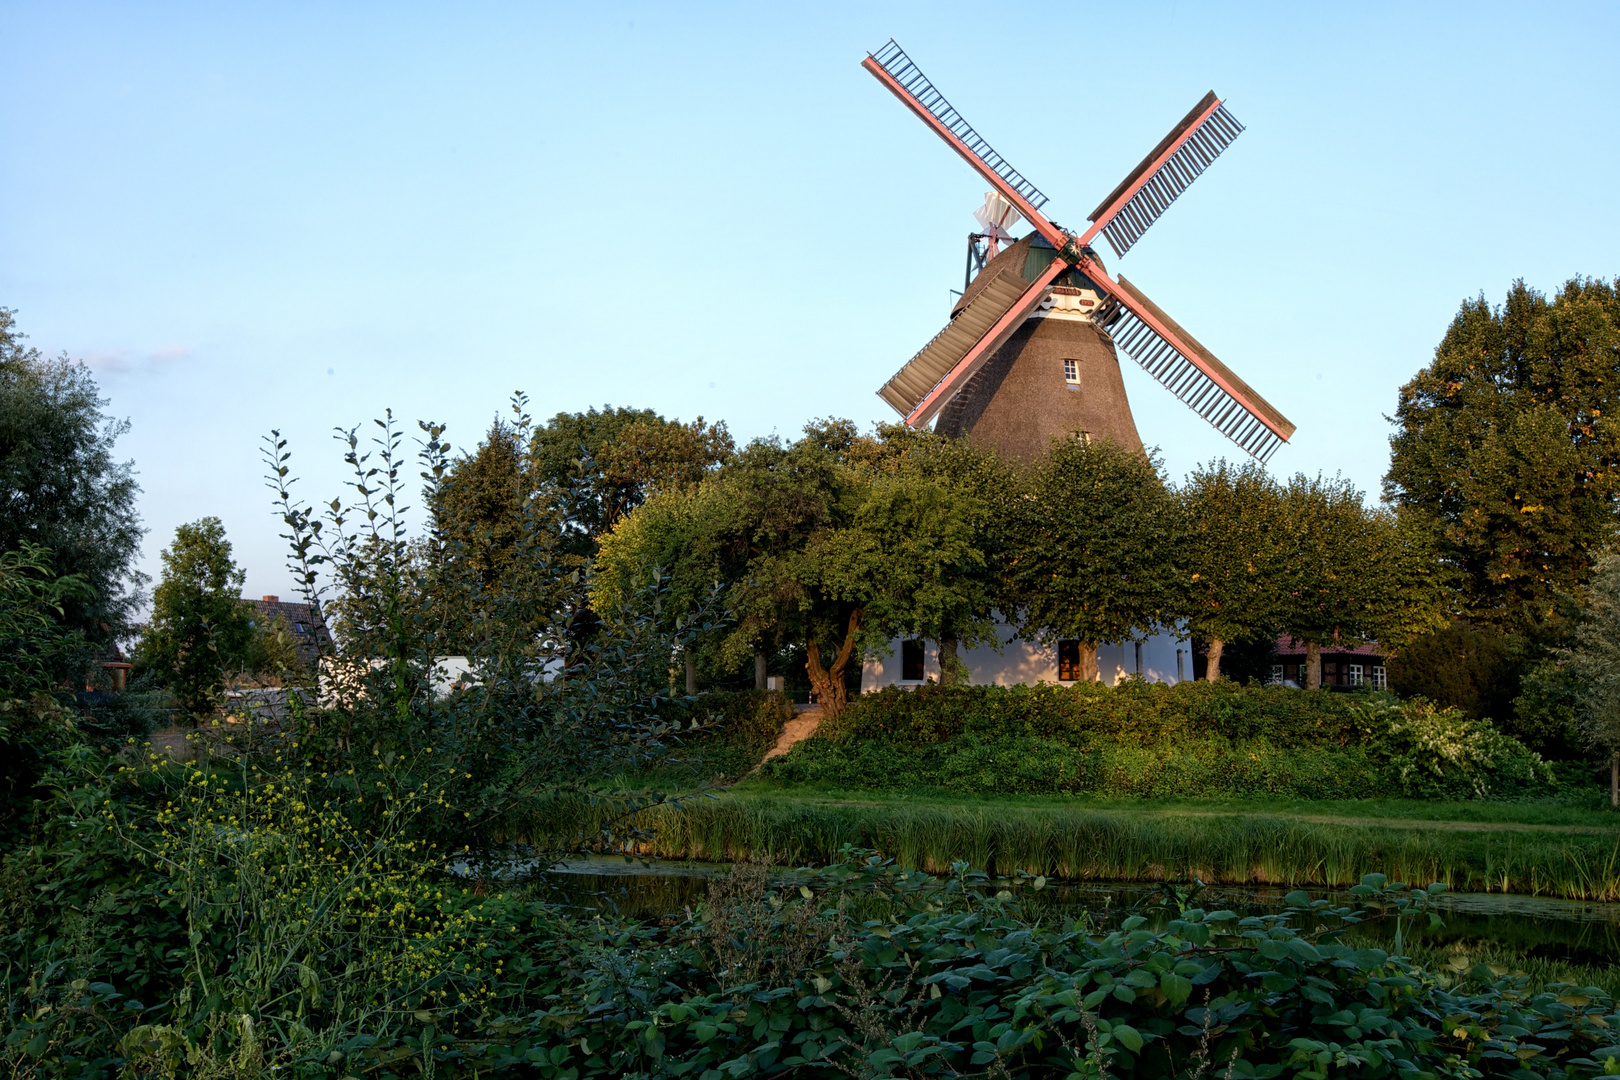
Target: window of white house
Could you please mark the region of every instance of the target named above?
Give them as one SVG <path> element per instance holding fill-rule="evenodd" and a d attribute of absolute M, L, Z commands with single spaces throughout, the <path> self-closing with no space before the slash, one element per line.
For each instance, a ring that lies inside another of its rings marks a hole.
<path fill-rule="evenodd" d="M 1059 681 L 1075 681 L 1081 679 L 1080 666 L 1080 649 L 1078 640 L 1061 640 L 1057 643 L 1058 677 Z"/>
<path fill-rule="evenodd" d="M 1387 689 L 1387 682 L 1386 669 L 1380 665 L 1374 665 L 1371 670 L 1371 683 L 1374 688 L 1378 690 L 1383 690 Z"/>
<path fill-rule="evenodd" d="M 1074 359 L 1064 359 L 1063 366 L 1065 382 L 1069 387 L 1074 388 L 1079 386 L 1080 380 L 1078 368 L 1078 361 Z"/>
<path fill-rule="evenodd" d="M 1268 682 L 1271 685 L 1280 685 L 1284 680 L 1284 666 L 1279 664 L 1277 665 L 1272 665 L 1270 669 L 1270 676 Z"/>
<path fill-rule="evenodd" d="M 903 640 L 901 646 L 901 681 L 914 682 L 922 682 L 924 678 L 924 649 L 922 640 Z"/>
<path fill-rule="evenodd" d="M 1358 664 L 1349 664 L 1347 667 L 1347 685 L 1354 687 L 1360 687 L 1363 683 L 1363 666 Z"/>

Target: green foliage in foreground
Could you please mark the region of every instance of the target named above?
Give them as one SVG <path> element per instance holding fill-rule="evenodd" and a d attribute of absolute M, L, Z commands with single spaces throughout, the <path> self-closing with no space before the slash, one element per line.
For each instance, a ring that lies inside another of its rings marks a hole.
<path fill-rule="evenodd" d="M 745 867 L 711 891 L 707 905 L 656 926 L 572 915 L 515 897 L 475 895 L 448 882 L 444 857 L 408 838 L 411 816 L 442 812 L 432 787 L 394 791 L 392 814 L 362 828 L 331 806 L 307 802 L 298 773 L 244 778 L 239 789 L 218 771 L 187 769 L 111 777 L 63 791 L 51 805 L 42 843 L 5 861 L 4 1038 L 0 1063 L 28 1076 L 94 1078 L 131 1074 L 183 1077 L 509 1075 L 547 1077 L 1166 1076 L 1595 1076 L 1619 1056 L 1615 1002 L 1599 988 L 1541 987 L 1485 968 L 1426 970 L 1401 957 L 1403 934 L 1428 917 L 1429 893 L 1370 876 L 1354 889 L 1360 910 L 1291 895 L 1288 912 L 1258 918 L 1186 908 L 1155 930 L 1139 915 L 1104 935 L 1084 920 L 1030 920 L 1013 895 L 959 863 L 944 882 L 853 853 L 793 891 L 769 889 L 763 867 Z M 1395 920 L 1393 952 L 1345 944 L 1343 932 L 1368 920 Z M 108 786 L 134 781 L 162 796 L 157 814 Z"/>
<path fill-rule="evenodd" d="M 1534 797 L 1552 791 L 1555 775 L 1543 760 L 1490 724 L 1420 702 L 1402 703 L 1387 695 L 1337 695 L 1280 688 L 1185 682 L 1174 686 L 1131 682 L 1116 686 L 923 687 L 913 691 L 890 689 L 863 697 L 786 757 L 768 764 L 765 774 L 783 781 L 888 790 L 942 789 L 975 794 L 1092 793 L 1106 795 L 1272 795 L 1337 798 L 1390 794 L 1439 799 Z"/>
<path fill-rule="evenodd" d="M 718 691 L 669 703 L 664 709 L 675 726 L 695 733 L 685 741 L 674 740 L 651 772 L 675 781 L 682 777 L 701 781 L 715 778 L 732 779 L 752 771 L 780 736 L 784 724 L 792 715 L 792 707 L 781 694 L 762 691 Z"/>

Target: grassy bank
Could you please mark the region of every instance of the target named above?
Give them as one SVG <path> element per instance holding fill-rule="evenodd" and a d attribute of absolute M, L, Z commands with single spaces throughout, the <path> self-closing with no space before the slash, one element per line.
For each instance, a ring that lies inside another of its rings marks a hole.
<path fill-rule="evenodd" d="M 1620 900 L 1620 827 L 1594 808 L 1542 804 L 1308 803 L 1296 809 L 1280 802 L 1017 800 L 940 800 L 804 791 L 755 784 L 721 797 L 650 810 L 642 822 L 652 834 L 643 851 L 659 857 L 723 861 L 765 858 L 779 864 L 818 865 L 836 861 L 843 845 L 874 848 L 908 866 L 937 873 L 959 860 L 1003 874 L 1019 870 L 1067 880 L 1203 880 L 1210 883 L 1348 887 L 1369 871 L 1410 882 L 1444 882 L 1453 890 L 1520 893 L 1599 901 Z"/>
<path fill-rule="evenodd" d="M 946 791 L 985 796 L 1052 794 L 1157 798 L 1193 794 L 1211 797 L 1359 798 L 1397 796 L 1435 800 L 1544 798 L 1587 784 L 1579 769 L 1556 768 L 1489 724 L 1421 701 L 1404 702 L 1386 694 L 1308 694 L 1286 688 L 1188 682 L 1171 686 L 1128 681 L 1120 685 L 924 687 L 913 691 L 889 690 L 863 695 L 785 757 L 768 763 L 765 775 L 787 784 L 832 784 L 882 792 Z"/>

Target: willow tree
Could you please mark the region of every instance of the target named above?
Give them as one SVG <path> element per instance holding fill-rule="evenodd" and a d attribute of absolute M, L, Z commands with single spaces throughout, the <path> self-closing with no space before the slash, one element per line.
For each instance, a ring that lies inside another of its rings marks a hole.
<path fill-rule="evenodd" d="M 1144 637 L 1179 623 L 1185 604 L 1187 523 L 1167 486 L 1157 459 L 1109 441 L 1055 440 L 1026 476 L 1011 525 L 1017 543 L 1009 566 L 1011 612 L 1023 638 L 1049 644 L 1066 637 L 1080 643 L 1080 678 L 1097 679 L 1096 651 L 1098 643 Z"/>
<path fill-rule="evenodd" d="M 1288 532 L 1281 486 L 1256 463 L 1234 466 L 1221 459 L 1193 472 L 1177 494 L 1187 525 L 1187 629 L 1208 644 L 1207 680 L 1218 680 L 1224 645 L 1233 641 L 1251 641 L 1276 633 L 1288 591 Z"/>
<path fill-rule="evenodd" d="M 1574 278 L 1551 299 L 1516 281 L 1501 306 L 1492 307 L 1483 296 L 1463 304 L 1436 350 L 1432 363 L 1401 388 L 1385 496 L 1431 530 L 1458 584 L 1451 603 L 1455 613 L 1477 625 L 1538 639 L 1557 632 L 1559 596 L 1579 588 L 1588 578 L 1591 557 L 1613 530 L 1616 494 L 1620 492 L 1620 283 Z"/>

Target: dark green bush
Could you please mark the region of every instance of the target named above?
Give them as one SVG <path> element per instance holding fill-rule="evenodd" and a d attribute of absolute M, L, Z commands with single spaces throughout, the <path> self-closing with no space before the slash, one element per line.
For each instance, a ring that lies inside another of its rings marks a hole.
<path fill-rule="evenodd" d="M 824 723 L 819 733 L 830 739 L 877 738 L 898 744 L 925 745 L 968 733 L 997 738 L 1018 735 L 1052 738 L 1082 749 L 1098 739 L 1125 745 L 1158 746 L 1179 738 L 1219 736 L 1233 741 L 1264 740 L 1277 747 L 1348 745 L 1364 737 L 1364 725 L 1357 708 L 1364 696 L 1303 693 L 1294 689 L 1187 681 L 1172 686 L 1131 680 L 1111 688 L 1100 684 L 1010 686 L 926 686 L 912 690 L 890 688 L 857 698 L 842 716 Z"/>
<path fill-rule="evenodd" d="M 1487 627 L 1477 627 L 1465 621 L 1457 621 L 1405 645 L 1386 662 L 1391 689 L 1404 697 L 1421 696 L 1444 707 L 1453 707 L 1470 717 L 1506 722 L 1513 720 L 1513 704 L 1533 648 L 1524 639 Z"/>
<path fill-rule="evenodd" d="M 880 790 L 942 789 L 973 795 L 1064 794 L 1158 797 L 1182 795 L 1233 796 L 1258 795 L 1324 799 L 1361 797 L 1383 776 L 1378 764 L 1357 748 L 1329 751 L 1318 748 L 1279 749 L 1263 743 L 1237 744 L 1221 739 L 1190 740 L 1171 747 L 1155 748 L 1102 741 L 1082 750 L 1055 739 L 1019 735 L 1000 739 L 964 734 L 926 747 L 891 744 L 875 740 L 811 741 L 766 766 L 766 775 L 778 780 Z"/>
<path fill-rule="evenodd" d="M 1586 717 L 1581 697 L 1581 686 L 1572 671 L 1552 660 L 1543 660 L 1530 668 L 1524 675 L 1519 696 L 1515 699 L 1511 717 L 1498 725 L 1532 749 L 1550 759 L 1566 761 L 1590 760 L 1582 733 Z"/>

